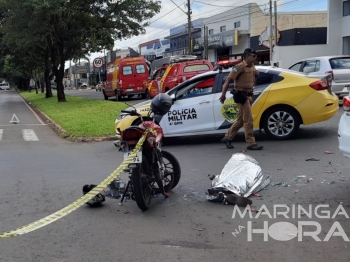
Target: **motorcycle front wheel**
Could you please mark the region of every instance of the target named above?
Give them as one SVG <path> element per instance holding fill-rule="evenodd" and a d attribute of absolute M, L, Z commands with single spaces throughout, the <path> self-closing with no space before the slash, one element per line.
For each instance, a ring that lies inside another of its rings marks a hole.
<path fill-rule="evenodd" d="M 149 182 L 150 174 L 150 170 L 145 156 L 143 156 L 142 159 L 142 163 L 132 170 L 132 177 L 131 177 L 133 185 L 133 191 L 135 199 L 136 202 L 139 208 L 144 211 L 148 209 L 150 205 L 152 190 L 151 186 Z"/>
<path fill-rule="evenodd" d="M 180 165 L 178 161 L 175 157 L 175 156 L 168 152 L 163 150 L 162 153 L 163 158 L 163 162 L 165 166 L 164 177 L 164 186 L 166 191 L 170 190 L 168 185 L 172 185 L 172 188 L 175 188 L 179 182 L 181 177 L 181 170 Z M 170 182 L 170 179 L 174 180 Z"/>

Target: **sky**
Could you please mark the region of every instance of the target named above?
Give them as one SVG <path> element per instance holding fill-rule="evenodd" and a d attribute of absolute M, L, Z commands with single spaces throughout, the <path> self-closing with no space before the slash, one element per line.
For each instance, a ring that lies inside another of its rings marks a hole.
<path fill-rule="evenodd" d="M 146 34 L 119 41 L 115 41 L 114 49 L 123 49 L 131 47 L 137 50 L 140 43 L 146 42 L 155 39 L 162 39 L 169 35 L 170 28 L 172 28 L 187 23 L 187 15 L 183 12 L 186 12 L 187 8 L 185 4 L 188 0 L 162 0 L 162 5 L 160 13 L 156 14 L 150 21 L 150 25 L 146 29 Z M 191 0 L 191 4 L 192 14 L 191 19 L 193 20 L 212 16 L 219 13 L 226 11 L 235 7 L 244 5 L 250 3 L 257 3 L 266 14 L 269 10 L 269 0 L 257 0 L 253 1 L 249 0 Z M 328 0 L 277 0 L 277 12 L 310 11 L 322 11 L 327 10 Z M 91 63 L 94 58 L 104 56 L 104 50 L 98 53 L 91 53 L 90 58 Z"/>

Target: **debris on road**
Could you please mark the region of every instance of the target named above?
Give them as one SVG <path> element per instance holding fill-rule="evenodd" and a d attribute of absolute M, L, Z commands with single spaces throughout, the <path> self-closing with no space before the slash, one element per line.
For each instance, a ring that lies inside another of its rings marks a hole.
<path fill-rule="evenodd" d="M 331 181 L 329 184 L 331 185 L 337 183 L 335 181 Z"/>
<path fill-rule="evenodd" d="M 269 175 L 263 173 L 259 164 L 253 157 L 242 153 L 234 153 L 226 164 L 219 175 L 214 176 L 211 183 L 212 187 L 207 190 L 207 199 L 211 201 L 226 203 L 241 205 L 247 205 L 251 204 L 251 200 L 247 199 L 250 195 L 255 194 L 267 187 L 270 183 Z"/>
<path fill-rule="evenodd" d="M 326 173 L 335 173 L 335 171 L 331 170 L 329 171 L 324 172 Z"/>
<path fill-rule="evenodd" d="M 314 157 L 305 159 L 305 161 L 320 161 L 320 159 L 318 158 L 312 158 Z"/>
<path fill-rule="evenodd" d="M 334 152 L 330 151 L 324 151 L 325 154 L 334 154 Z"/>
<path fill-rule="evenodd" d="M 199 231 L 203 231 L 205 229 L 199 228 L 192 228 L 195 230 Z"/>
<path fill-rule="evenodd" d="M 298 176 L 298 178 L 305 178 L 307 176 L 303 175 L 299 175 L 301 176 Z"/>
<path fill-rule="evenodd" d="M 259 211 L 260 213 L 260 210 L 252 209 L 251 207 L 250 211 L 258 213 Z"/>
<path fill-rule="evenodd" d="M 279 183 L 273 183 L 271 184 L 273 187 L 282 185 L 282 182 L 277 182 Z"/>
<path fill-rule="evenodd" d="M 251 194 L 255 197 L 261 197 L 261 195 L 256 193 Z"/>
<path fill-rule="evenodd" d="M 296 193 L 300 192 L 300 190 L 295 190 L 294 193 Z"/>

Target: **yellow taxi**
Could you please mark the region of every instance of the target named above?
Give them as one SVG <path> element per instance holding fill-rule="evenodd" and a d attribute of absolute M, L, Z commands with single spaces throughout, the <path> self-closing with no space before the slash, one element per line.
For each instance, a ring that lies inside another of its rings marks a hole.
<path fill-rule="evenodd" d="M 338 110 L 338 98 L 332 91 L 329 75 L 323 75 L 317 76 L 274 67 L 256 66 L 259 73 L 254 90 L 252 111 L 254 120 L 254 127 L 260 130 L 263 129 L 268 136 L 277 139 L 287 139 L 293 137 L 297 132 L 300 125 L 307 125 L 327 120 L 336 114 Z M 235 83 L 231 83 L 226 95 L 227 99 L 223 105 L 219 101 L 223 85 L 231 69 L 219 69 L 195 76 L 172 89 L 166 93 L 172 97 L 174 103 L 168 114 L 157 118 L 157 122 L 162 126 L 165 137 L 187 136 L 213 134 L 224 134 L 236 119 L 238 109 L 230 93 Z M 136 117 L 121 113 L 115 121 L 115 128 L 117 135 L 130 125 L 138 125 L 141 121 Z M 146 117 L 150 109 L 150 99 L 134 106 L 140 114 Z"/>

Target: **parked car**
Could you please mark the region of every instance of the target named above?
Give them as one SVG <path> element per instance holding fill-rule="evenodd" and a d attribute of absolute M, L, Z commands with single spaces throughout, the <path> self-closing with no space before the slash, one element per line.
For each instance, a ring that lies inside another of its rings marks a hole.
<path fill-rule="evenodd" d="M 0 83 L 0 90 L 11 90 L 9 83 L 3 82 L 4 83 Z"/>
<path fill-rule="evenodd" d="M 266 134 L 275 139 L 287 139 L 293 137 L 297 132 L 301 124 L 307 125 L 327 120 L 337 113 L 339 99 L 331 90 L 329 75 L 317 77 L 284 69 L 264 66 L 256 66 L 259 73 L 254 90 L 252 110 L 255 128 L 265 130 Z M 219 101 L 224 83 L 231 69 L 220 69 L 197 75 L 166 92 L 174 99 L 174 104 L 168 114 L 161 118 L 157 118 L 157 122 L 163 127 L 165 137 L 188 136 L 210 134 L 221 134 L 226 132 L 231 125 L 237 115 L 237 106 L 232 99 L 227 99 L 223 105 Z M 121 113 L 115 121 L 115 129 L 118 137 L 120 131 L 132 125 L 136 125 L 141 121 L 136 117 Z M 146 117 L 150 109 L 150 100 L 135 105 L 137 111 Z M 225 97 L 230 98 L 234 83 L 231 83 Z"/>
<path fill-rule="evenodd" d="M 158 85 L 158 81 L 153 82 L 153 86 L 149 86 L 148 93 L 149 97 L 151 98 L 155 96 L 159 93 L 164 93 L 173 88 L 179 84 L 187 80 L 192 78 L 194 76 L 208 71 L 212 71 L 214 68 L 210 61 L 206 60 L 189 60 L 185 58 L 185 61 L 184 61 L 180 58 L 174 61 L 166 67 L 166 69 Z"/>
<path fill-rule="evenodd" d="M 85 87 L 86 88 L 87 87 L 87 83 L 83 83 L 82 82 L 81 87 Z"/>
<path fill-rule="evenodd" d="M 142 57 L 126 57 L 122 58 L 118 58 L 114 61 L 107 64 L 106 75 L 106 80 L 103 84 L 103 91 L 104 99 L 107 100 L 111 97 L 115 97 L 115 101 L 119 101 L 121 97 L 131 97 L 135 95 L 141 95 L 144 99 L 146 96 L 146 87 L 145 83 L 149 75 L 149 65 L 147 61 Z"/>
<path fill-rule="evenodd" d="M 348 95 L 343 98 L 343 106 L 344 112 L 341 117 L 340 120 L 338 128 L 338 132 L 339 148 L 341 153 L 345 156 L 350 158 L 350 85 Z"/>
<path fill-rule="evenodd" d="M 99 91 L 101 92 L 102 90 L 102 84 L 100 84 L 102 83 L 98 84 L 95 86 L 96 92 Z"/>
<path fill-rule="evenodd" d="M 329 74 L 332 76 L 332 91 L 340 98 L 341 98 L 349 93 L 346 87 L 350 85 L 350 56 L 321 56 L 319 57 L 307 58 L 299 61 L 292 65 L 289 69 L 296 71 L 307 73 L 310 75 Z"/>
<path fill-rule="evenodd" d="M 146 98 L 147 99 L 153 98 L 153 97 L 159 93 L 160 83 L 161 80 L 166 70 L 169 65 L 167 64 L 165 64 L 155 71 L 151 78 L 150 76 L 147 81 Z"/>

